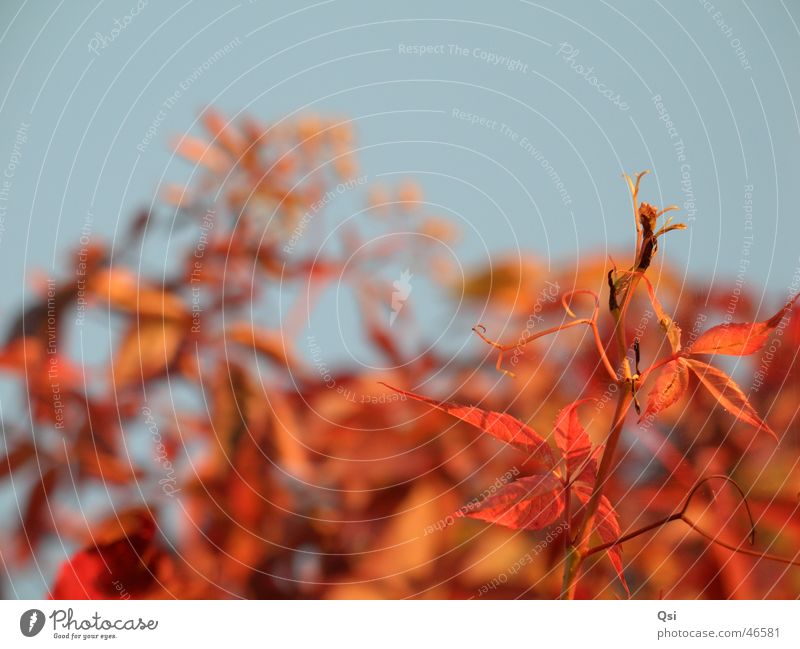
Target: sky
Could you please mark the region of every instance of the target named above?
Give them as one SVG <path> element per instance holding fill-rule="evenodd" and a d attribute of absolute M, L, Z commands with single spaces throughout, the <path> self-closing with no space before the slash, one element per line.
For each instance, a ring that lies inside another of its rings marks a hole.
<path fill-rule="evenodd" d="M 0 246 L 8 288 L 0 298 L 2 308 L 20 304 L 29 271 L 61 269 L 59 252 L 71 248 L 85 227 L 95 236 L 112 240 L 136 208 L 151 205 L 160 183 L 189 178 L 192 167 L 173 157 L 166 143 L 175 134 L 198 131 L 197 112 L 209 104 L 271 120 L 311 111 L 354 119 L 363 171 L 373 180 L 401 174 L 419 179 L 428 200 L 460 224 L 463 234 L 457 253 L 461 262 L 479 264 L 489 257 L 519 250 L 552 261 L 630 241 L 628 199 L 620 173 L 652 169 L 643 197 L 657 204 L 678 203 L 692 228 L 668 253 L 678 267 L 712 282 L 737 275 L 746 239 L 752 234 L 745 283 L 784 291 L 798 265 L 792 188 L 798 175 L 800 127 L 795 102 L 800 72 L 797 67 L 800 9 L 796 2 L 573 2 L 429 2 L 383 3 L 336 0 L 313 3 L 226 2 L 177 4 L 136 1 L 40 4 L 10 0 L 1 4 L 0 164 L 4 173 Z"/>

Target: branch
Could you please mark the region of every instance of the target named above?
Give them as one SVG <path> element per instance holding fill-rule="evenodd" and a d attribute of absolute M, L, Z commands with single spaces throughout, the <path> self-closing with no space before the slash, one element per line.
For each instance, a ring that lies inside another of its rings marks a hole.
<path fill-rule="evenodd" d="M 694 495 L 702 485 L 713 479 L 721 479 L 732 485 L 739 493 L 745 506 L 750 523 L 749 544 L 753 544 L 755 540 L 755 525 L 749 505 L 744 492 L 735 480 L 723 474 L 715 474 L 700 480 L 689 492 L 682 507 L 679 511 L 610 542 L 601 544 L 588 549 L 583 555 L 584 558 L 626 542 L 636 537 L 676 520 L 681 520 L 696 532 L 708 540 L 729 550 L 757 558 L 769 560 L 800 567 L 800 560 L 782 557 L 769 553 L 761 552 L 730 544 L 715 537 L 702 530 L 697 524 L 686 517 L 686 511 Z"/>
<path fill-rule="evenodd" d="M 695 531 L 708 540 L 732 551 L 761 559 L 765 559 L 781 563 L 800 567 L 800 560 L 784 558 L 773 554 L 756 551 L 726 543 L 700 529 L 695 523 L 683 516 L 680 519 Z"/>
<path fill-rule="evenodd" d="M 594 554 L 608 549 L 626 542 L 636 537 L 667 524 L 672 521 L 681 519 L 682 513 L 674 513 L 666 517 L 618 538 L 613 541 L 594 546 L 588 549 L 584 554 L 584 558 L 588 557 Z"/>

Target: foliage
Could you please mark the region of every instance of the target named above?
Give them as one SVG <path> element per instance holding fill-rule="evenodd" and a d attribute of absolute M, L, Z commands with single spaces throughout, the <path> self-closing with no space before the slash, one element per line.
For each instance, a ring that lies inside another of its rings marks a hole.
<path fill-rule="evenodd" d="M 640 175 L 630 181 L 638 236 L 631 265 L 624 271 L 605 258 L 586 258 L 549 270 L 538 259 L 497 260 L 457 281 L 437 244 L 456 236 L 449 222 L 428 213 L 417 186 L 380 187 L 361 182 L 349 123 L 310 116 L 289 123 L 232 122 L 209 108 L 201 117 L 211 140 L 183 136 L 173 146 L 195 166 L 189 186 L 163 189 L 166 208 L 138 214 L 115 247 L 93 239 L 76 250 L 62 278 L 35 280 L 36 297 L 11 325 L 0 355 L 0 368 L 19 393 L 19 408 L 2 412 L 6 451 L 0 469 L 20 507 L 0 544 L 11 582 L 48 555 L 62 558 L 59 569 L 45 570 L 51 597 L 305 598 L 496 597 L 795 597 L 800 588 L 798 515 L 796 361 L 800 330 L 793 296 L 768 320 L 756 319 L 753 296 L 681 282 L 656 254 L 661 237 L 681 227 L 638 198 Z M 332 292 L 352 295 L 361 326 L 353 332 L 377 357 L 376 370 L 327 364 L 302 331 L 318 303 Z M 421 275 L 464 304 L 449 331 L 469 331 L 471 314 L 482 313 L 478 341 L 453 357 L 417 333 L 427 314 L 408 292 Z M 173 234 L 189 241 L 179 257 L 148 274 L 150 251 Z M 104 358 L 90 363 L 82 357 L 92 326 L 111 335 Z M 362 214 L 342 220 L 331 197 L 349 193 L 365 200 Z M 758 380 L 743 390 L 719 364 L 717 354 L 736 357 L 735 375 L 751 369 Z M 747 323 L 726 322 L 702 333 L 702 323 L 731 311 Z M 393 285 L 379 271 L 393 263 L 412 267 Z M 490 328 L 519 340 L 507 346 L 486 337 Z M 423 234 L 411 242 L 380 233 Z M 337 242 L 319 253 L 325 235 Z M 640 411 L 638 423 L 627 414 L 630 406 Z M 532 344 L 551 335 L 554 345 Z M 591 313 L 577 317 L 587 300 Z"/>

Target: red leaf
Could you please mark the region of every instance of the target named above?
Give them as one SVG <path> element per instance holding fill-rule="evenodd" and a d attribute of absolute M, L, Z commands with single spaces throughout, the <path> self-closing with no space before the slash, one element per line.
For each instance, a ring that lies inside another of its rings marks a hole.
<path fill-rule="evenodd" d="M 0 458 L 0 479 L 15 472 L 20 467 L 25 464 L 30 460 L 36 457 L 36 447 L 31 443 L 26 441 L 18 444 L 11 450 L 7 453 L 5 457 Z"/>
<path fill-rule="evenodd" d="M 658 413 L 672 405 L 679 400 L 688 389 L 688 368 L 683 359 L 679 358 L 668 363 L 659 371 L 653 388 L 649 394 L 646 408 L 639 420 L 640 424 L 644 419 L 653 417 Z"/>
<path fill-rule="evenodd" d="M 693 354 L 723 354 L 739 356 L 752 354 L 761 348 L 800 295 L 799 294 L 793 298 L 776 314 L 766 321 L 754 323 L 727 323 L 716 326 L 707 331 L 694 342 L 688 351 Z"/>
<path fill-rule="evenodd" d="M 764 421 L 760 419 L 742 391 L 732 378 L 720 370 L 700 361 L 689 359 L 684 360 L 703 384 L 716 399 L 723 408 L 731 413 L 738 419 L 753 426 L 758 429 L 763 429 L 777 440 L 777 436 Z"/>
<path fill-rule="evenodd" d="M 51 599 L 94 599 L 164 597 L 161 579 L 165 571 L 167 555 L 155 543 L 155 523 L 149 515 L 136 513 L 122 513 L 93 532 L 94 541 L 62 564 L 51 592 Z"/>
<path fill-rule="evenodd" d="M 562 513 L 564 506 L 561 483 L 551 474 L 523 477 L 505 486 L 479 503 L 460 509 L 455 516 L 466 516 L 515 529 L 538 530 L 552 524 Z"/>
<path fill-rule="evenodd" d="M 58 469 L 54 466 L 43 470 L 38 481 L 35 481 L 22 517 L 22 529 L 18 536 L 18 552 L 20 557 L 27 558 L 35 553 L 44 535 L 54 525 L 53 513 L 51 505 L 52 493 L 56 487 L 60 477 Z"/>
<path fill-rule="evenodd" d="M 448 402 L 438 402 L 420 395 L 398 389 L 381 382 L 385 386 L 412 399 L 426 403 L 480 429 L 485 432 L 530 454 L 544 466 L 549 469 L 553 468 L 555 464 L 553 453 L 547 442 L 530 427 L 506 413 L 493 412 L 470 406 L 463 406 Z"/>
<path fill-rule="evenodd" d="M 577 412 L 577 406 L 593 399 L 584 399 L 575 402 L 562 409 L 557 416 L 554 429 L 556 443 L 565 458 L 567 467 L 567 483 L 580 471 L 579 479 L 592 483 L 596 474 L 596 463 L 595 459 L 589 460 L 592 452 L 592 442 L 580 422 Z"/>
<path fill-rule="evenodd" d="M 621 530 L 618 515 L 614 508 L 606 496 L 601 496 L 594 523 L 594 530 L 604 544 L 617 540 L 621 535 Z M 622 545 L 615 545 L 607 549 L 606 553 L 614 568 L 627 594 L 631 595 L 624 576 L 622 560 Z M 574 483 L 574 493 L 584 505 L 590 500 L 593 489 L 590 485 L 582 483 Z"/>

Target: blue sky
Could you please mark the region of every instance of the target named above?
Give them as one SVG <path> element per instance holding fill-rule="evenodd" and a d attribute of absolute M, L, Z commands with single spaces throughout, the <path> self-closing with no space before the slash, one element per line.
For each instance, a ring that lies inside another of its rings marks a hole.
<path fill-rule="evenodd" d="M 657 203 L 679 203 L 691 218 L 691 232 L 668 251 L 672 261 L 710 280 L 737 274 L 745 236 L 754 236 L 746 283 L 783 292 L 798 264 L 793 189 L 800 167 L 797 154 L 800 130 L 794 97 L 798 88 L 797 53 L 800 13 L 793 3 L 701 2 L 528 3 L 418 2 L 395 4 L 336 0 L 286 8 L 267 2 L 169 4 L 121 0 L 90 5 L 3 2 L 2 69 L 0 164 L 16 161 L 6 198 L 0 246 L 9 290 L 0 297 L 3 307 L 19 304 L 27 268 L 58 269 L 59 251 L 72 246 L 91 215 L 93 234 L 111 239 L 136 207 L 150 204 L 159 182 L 189 178 L 192 168 L 172 157 L 165 143 L 169 136 L 191 130 L 199 109 L 210 103 L 272 120 L 306 110 L 353 117 L 361 146 L 362 169 L 373 179 L 400 172 L 419 179 L 429 200 L 449 212 L 465 232 L 458 251 L 460 261 L 479 264 L 498 252 L 522 250 L 552 260 L 629 241 L 627 199 L 620 173 L 650 167 L 654 172 L 644 195 Z M 165 111 L 163 103 L 181 87 L 180 97 Z M 752 214 L 743 208 L 752 185 Z"/>

